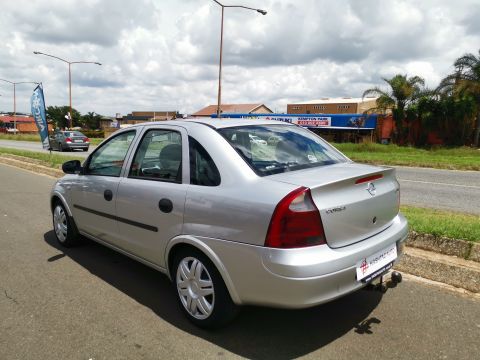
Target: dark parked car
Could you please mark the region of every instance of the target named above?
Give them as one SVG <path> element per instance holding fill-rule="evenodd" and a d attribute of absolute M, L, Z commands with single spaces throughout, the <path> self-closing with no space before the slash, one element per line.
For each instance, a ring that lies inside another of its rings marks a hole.
<path fill-rule="evenodd" d="M 52 150 L 65 151 L 77 149 L 80 149 L 84 151 L 88 151 L 90 143 L 89 138 L 85 136 L 85 135 L 78 131 L 59 131 L 50 136 L 50 145 Z"/>

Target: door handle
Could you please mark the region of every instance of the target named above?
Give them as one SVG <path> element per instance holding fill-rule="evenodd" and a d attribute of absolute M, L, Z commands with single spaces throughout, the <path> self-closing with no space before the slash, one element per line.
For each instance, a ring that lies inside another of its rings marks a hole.
<path fill-rule="evenodd" d="M 160 210 L 165 213 L 170 213 L 173 209 L 173 204 L 171 200 L 164 198 L 160 200 L 158 205 Z"/>
<path fill-rule="evenodd" d="M 104 191 L 104 196 L 105 200 L 110 201 L 112 200 L 113 196 L 113 194 L 111 190 L 108 189 Z"/>

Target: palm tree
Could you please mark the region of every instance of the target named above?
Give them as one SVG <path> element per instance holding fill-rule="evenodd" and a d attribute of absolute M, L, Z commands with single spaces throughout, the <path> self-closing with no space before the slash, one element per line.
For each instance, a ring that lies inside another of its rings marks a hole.
<path fill-rule="evenodd" d="M 442 80 L 438 89 L 443 92 L 451 95 L 458 96 L 470 95 L 474 98 L 477 105 L 476 114 L 477 119 L 474 134 L 474 140 L 473 142 L 476 147 L 479 147 L 480 135 L 480 49 L 478 57 L 470 53 L 464 55 L 456 60 L 454 64 L 456 71 Z"/>
<path fill-rule="evenodd" d="M 363 97 L 374 95 L 374 96 L 378 96 L 377 103 L 377 109 L 384 111 L 390 109 L 392 112 L 396 127 L 397 137 L 397 141 L 405 136 L 404 123 L 406 119 L 406 110 L 417 98 L 423 94 L 423 88 L 425 83 L 423 78 L 416 76 L 408 77 L 405 75 L 398 74 L 390 79 L 382 78 L 390 87 L 390 89 L 385 91 L 378 87 L 368 89 L 363 93 Z"/>

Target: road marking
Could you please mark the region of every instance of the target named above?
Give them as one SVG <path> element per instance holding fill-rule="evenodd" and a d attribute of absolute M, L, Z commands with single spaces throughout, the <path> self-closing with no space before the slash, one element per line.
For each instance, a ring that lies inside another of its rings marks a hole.
<path fill-rule="evenodd" d="M 448 186 L 461 187 L 469 188 L 480 189 L 480 186 L 468 185 L 455 184 L 445 183 L 433 182 L 416 180 L 398 179 L 400 181 L 410 182 L 427 184 L 440 185 Z"/>

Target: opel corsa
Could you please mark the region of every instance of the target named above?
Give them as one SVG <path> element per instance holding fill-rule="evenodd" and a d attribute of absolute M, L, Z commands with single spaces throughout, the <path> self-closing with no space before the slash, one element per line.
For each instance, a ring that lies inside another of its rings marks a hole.
<path fill-rule="evenodd" d="M 66 175 L 55 184 L 51 193 L 54 232 L 61 245 L 69 247 L 77 243 L 81 235 L 114 249 L 164 273 L 172 280 L 182 310 L 194 324 L 204 327 L 220 326 L 232 318 L 240 305 L 253 304 L 287 308 L 303 308 L 317 305 L 358 290 L 386 272 L 399 259 L 407 233 L 407 222 L 399 212 L 399 186 L 392 168 L 356 164 L 309 130 L 284 122 L 240 119 L 200 119 L 139 124 L 119 131 L 99 145 L 83 164 L 75 159 L 62 165 Z"/>

